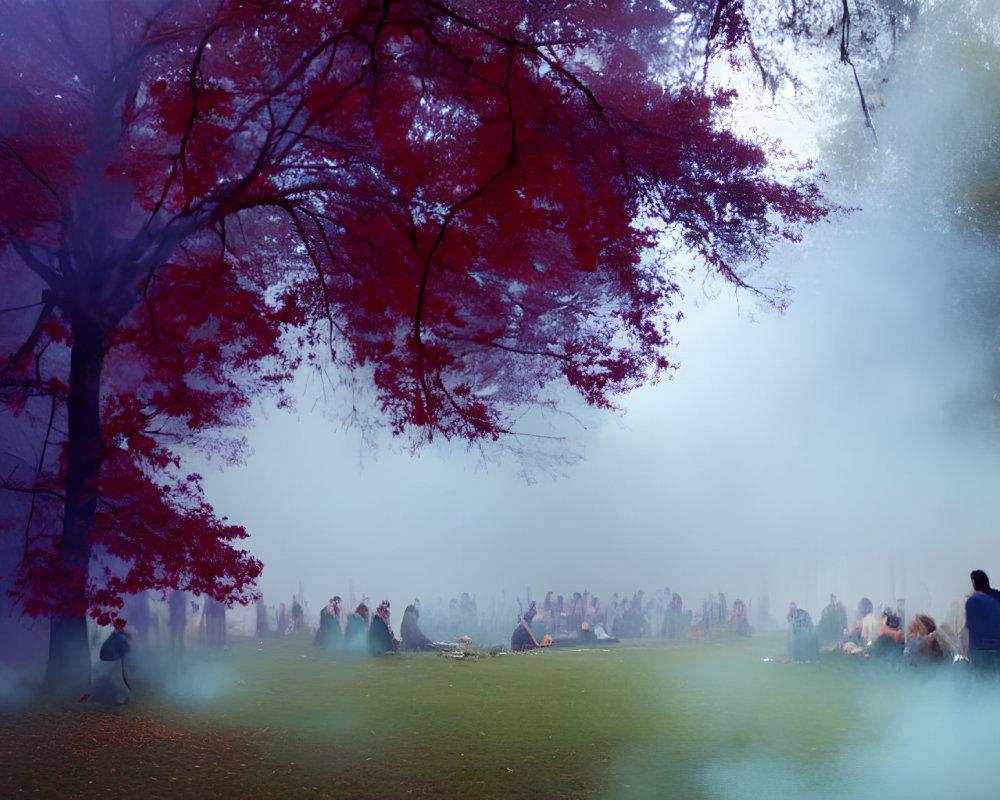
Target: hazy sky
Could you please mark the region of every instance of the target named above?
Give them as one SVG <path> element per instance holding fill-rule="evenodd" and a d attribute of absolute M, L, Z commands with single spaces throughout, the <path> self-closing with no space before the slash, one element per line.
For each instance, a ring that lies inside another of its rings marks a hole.
<path fill-rule="evenodd" d="M 834 129 L 819 154 L 841 200 L 864 209 L 811 232 L 807 244 L 780 253 L 769 270 L 787 277 L 796 292 L 786 315 L 756 311 L 748 297 L 706 299 L 695 284 L 683 304 L 688 318 L 676 328 L 680 369 L 672 380 L 629 396 L 625 416 L 588 414 L 572 437 L 586 458 L 555 481 L 542 474 L 531 486 L 518 478 L 514 462 L 485 466 L 463 448 L 422 450 L 414 457 L 390 442 L 375 455 L 362 451 L 357 431 L 340 429 L 303 400 L 296 415 L 269 411 L 250 435 L 255 454 L 245 468 L 205 474 L 210 499 L 222 513 L 251 530 L 250 549 L 266 563 L 261 586 L 267 602 L 288 601 L 301 582 L 313 613 L 333 593 L 391 599 L 397 624 L 406 602 L 471 592 L 483 601 L 505 590 L 507 597 L 590 590 L 599 595 L 671 587 L 693 606 L 716 590 L 754 603 L 769 592 L 774 617 L 793 599 L 816 614 L 831 591 L 853 609 L 862 593 L 878 603 L 905 596 L 910 610 L 942 615 L 950 601 L 963 596 L 972 567 L 1000 573 L 996 528 L 1000 510 L 1000 444 L 991 421 L 991 376 L 998 354 L 969 315 L 977 300 L 969 285 L 996 268 L 996 252 L 974 244 L 950 221 L 949 202 L 967 159 L 996 160 L 996 104 L 977 101 L 988 73 L 959 47 L 941 48 L 935 62 L 921 65 L 903 52 L 876 116 L 881 147 L 875 154 L 851 96 L 845 99 L 848 121 Z"/>

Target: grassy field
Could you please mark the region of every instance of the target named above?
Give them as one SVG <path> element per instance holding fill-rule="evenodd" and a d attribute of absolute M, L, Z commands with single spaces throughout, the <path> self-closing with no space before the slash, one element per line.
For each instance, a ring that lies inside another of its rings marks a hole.
<path fill-rule="evenodd" d="M 458 660 L 431 653 L 348 661 L 319 654 L 306 637 L 238 643 L 220 654 L 189 653 L 164 684 L 135 679 L 130 705 L 103 711 L 87 704 L 8 711 L 0 715 L 0 797 L 383 798 L 771 798 L 882 797 L 965 796 L 961 793 L 934 794 L 935 780 L 913 779 L 913 770 L 926 770 L 931 757 L 954 791 L 979 774 L 962 760 L 982 722 L 991 738 L 998 708 L 996 686 L 978 684 L 952 671 L 889 670 L 834 655 L 813 664 L 784 663 L 785 639 L 777 636 L 686 642 L 627 642 L 605 650 L 554 650 Z M 971 740 L 950 745 L 940 731 L 960 725 Z"/>

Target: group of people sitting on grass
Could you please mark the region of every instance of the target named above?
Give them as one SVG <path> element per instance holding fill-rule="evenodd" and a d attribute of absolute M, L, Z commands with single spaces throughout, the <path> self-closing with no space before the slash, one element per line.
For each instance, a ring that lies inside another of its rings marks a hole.
<path fill-rule="evenodd" d="M 587 618 L 582 619 L 577 630 L 554 635 L 547 633 L 539 640 L 532 627 L 538 615 L 537 601 L 531 601 L 528 610 L 521 615 L 519 621 L 512 634 L 510 648 L 513 653 L 543 647 L 570 645 L 581 645 L 595 643 L 618 643 L 618 638 L 610 636 L 599 623 L 592 625 Z"/>
<path fill-rule="evenodd" d="M 321 612 L 314 640 L 316 645 L 330 652 L 376 655 L 400 651 L 413 652 L 434 650 L 457 652 L 471 649 L 472 641 L 466 635 L 449 642 L 434 642 L 419 629 L 419 601 L 407 606 L 403 615 L 400 640 L 395 637 L 389 619 L 390 601 L 382 601 L 369 623 L 369 609 L 363 601 L 350 615 L 343 614 L 340 596 L 333 596 Z M 551 634 L 545 634 L 539 640 L 531 626 L 538 613 L 537 603 L 532 601 L 527 611 L 522 614 L 511 638 L 510 650 L 515 652 L 550 646 L 555 644 L 598 642 L 618 642 L 617 638 L 609 636 L 599 624 L 593 627 L 585 618 L 576 633 L 561 635 L 556 642 Z"/>
<path fill-rule="evenodd" d="M 463 651 L 471 648 L 472 640 L 465 635 L 449 642 L 434 642 L 424 635 L 419 626 L 419 600 L 405 608 L 401 628 L 401 638 L 397 639 L 390 624 L 390 604 L 388 600 L 382 601 L 369 622 L 369 609 L 363 601 L 349 616 L 342 613 L 340 596 L 334 596 L 320 612 L 319 626 L 315 634 L 315 644 L 330 652 L 377 655 L 400 651 L 415 652 L 428 650 L 451 651 Z"/>
<path fill-rule="evenodd" d="M 320 612 L 319 625 L 315 634 L 315 643 L 327 651 L 360 655 L 365 654 L 377 655 L 383 653 L 396 652 L 400 646 L 400 642 L 393 633 L 390 622 L 390 604 L 388 600 L 382 601 L 372 616 L 366 603 L 361 602 L 352 613 L 346 615 L 342 613 L 340 596 L 334 596 Z"/>
<path fill-rule="evenodd" d="M 868 597 L 861 597 L 853 623 L 848 624 L 846 610 L 833 594 L 821 614 L 819 622 L 814 625 L 808 612 L 791 603 L 788 611 L 790 659 L 794 661 L 809 661 L 818 658 L 821 652 L 840 652 L 848 656 L 873 658 L 909 664 L 969 662 L 974 668 L 1000 672 L 1000 590 L 992 589 L 986 572 L 976 569 L 970 575 L 973 590 L 964 603 L 964 622 L 956 626 L 940 624 L 930 615 L 918 612 L 905 626 L 905 604 L 900 600 L 896 607 L 881 606 L 877 611 Z"/>

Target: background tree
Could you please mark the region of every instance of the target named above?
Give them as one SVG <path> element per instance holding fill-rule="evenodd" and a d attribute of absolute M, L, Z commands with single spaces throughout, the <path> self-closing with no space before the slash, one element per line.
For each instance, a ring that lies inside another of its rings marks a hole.
<path fill-rule="evenodd" d="M 25 499 L 4 535 L 24 537 L 17 590 L 29 613 L 51 618 L 48 684 L 75 692 L 89 680 L 85 614 L 107 621 L 118 613 L 122 593 L 179 586 L 222 600 L 249 600 L 260 564 L 237 546 L 246 532 L 217 519 L 180 457 L 190 447 L 237 459 L 250 398 L 267 391 L 285 403 L 282 386 L 302 365 L 332 364 L 370 377 L 381 412 L 397 434 L 479 441 L 514 435 L 523 407 L 554 404 L 553 386 L 569 386 L 598 408 L 668 369 L 676 275 L 694 255 L 707 270 L 776 304 L 782 295 L 751 288 L 748 275 L 772 245 L 829 212 L 813 181 L 763 141 L 749 141 L 723 125 L 734 94 L 711 88 L 689 61 L 746 45 L 742 3 L 571 3 L 302 0 L 53 0 L 0 6 L 0 232 L 5 360 L 0 385 L 8 430 L 26 437 L 4 485 Z"/>
<path fill-rule="evenodd" d="M 827 127 L 831 125 L 830 112 L 846 94 L 854 97 L 849 120 L 854 125 L 858 119 L 870 130 L 870 142 L 877 147 L 878 140 L 873 112 L 881 105 L 881 86 L 888 78 L 897 48 L 929 4 L 924 0 L 752 0 L 747 6 L 747 47 L 742 57 L 752 68 L 773 97 L 799 107 L 809 117 L 816 118 L 820 109 Z"/>

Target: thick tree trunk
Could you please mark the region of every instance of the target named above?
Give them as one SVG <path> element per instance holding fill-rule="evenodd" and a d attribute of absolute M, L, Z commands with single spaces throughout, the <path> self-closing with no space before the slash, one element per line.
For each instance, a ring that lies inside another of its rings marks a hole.
<path fill-rule="evenodd" d="M 87 606 L 86 589 L 90 557 L 89 533 L 96 509 L 98 478 L 102 457 L 100 401 L 100 380 L 106 349 L 104 325 L 94 319 L 78 318 L 72 322 L 73 342 L 71 356 L 68 414 L 69 442 L 62 538 L 58 546 L 59 582 L 55 594 L 58 599 L 58 611 L 51 616 L 50 642 L 45 682 L 46 694 L 62 697 L 77 696 L 89 687 L 91 678 L 91 656 L 86 622 Z"/>

